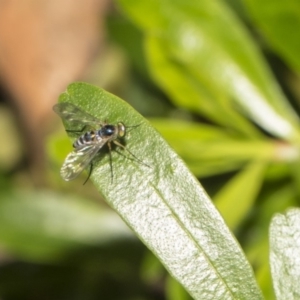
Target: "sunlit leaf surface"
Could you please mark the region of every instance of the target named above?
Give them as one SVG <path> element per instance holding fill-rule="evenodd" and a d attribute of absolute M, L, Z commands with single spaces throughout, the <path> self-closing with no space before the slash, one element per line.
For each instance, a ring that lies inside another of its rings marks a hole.
<path fill-rule="evenodd" d="M 277 299 L 287 300 L 290 299 L 300 299 L 300 287 L 299 283 L 300 275 L 300 209 L 291 209 L 286 212 L 287 213 L 274 215 L 270 227 L 270 262 L 274 288 Z"/>
<path fill-rule="evenodd" d="M 69 101 L 96 117 L 114 123 L 121 121 L 128 125 L 141 125 L 131 130 L 123 141 L 128 149 L 148 166 L 144 165 L 133 159 L 129 159 L 115 151 L 113 155 L 113 165 L 114 177 L 112 183 L 107 152 L 100 160 L 95 162 L 92 180 L 100 192 L 109 203 L 140 238 L 156 255 L 176 279 L 182 283 L 192 296 L 196 299 L 261 299 L 261 295 L 253 277 L 252 271 L 236 241 L 232 236 L 222 219 L 203 189 L 181 160 L 148 122 L 125 102 L 99 88 L 80 83 L 70 85 L 65 93 L 61 95 L 60 101 Z"/>

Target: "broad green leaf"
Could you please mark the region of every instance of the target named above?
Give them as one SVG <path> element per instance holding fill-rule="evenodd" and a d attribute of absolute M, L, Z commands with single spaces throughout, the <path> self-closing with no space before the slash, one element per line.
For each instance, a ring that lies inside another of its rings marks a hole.
<path fill-rule="evenodd" d="M 272 48 L 272 50 L 278 53 L 290 66 L 294 70 L 299 73 L 300 71 L 300 59 L 299 55 L 300 51 L 300 41 L 299 37 L 300 27 L 300 2 L 296 0 L 283 1 L 279 0 L 268 0 L 264 1 L 254 0 L 243 0 L 244 3 L 249 12 L 250 16 L 260 32 Z"/>
<path fill-rule="evenodd" d="M 207 176 L 226 172 L 236 170 L 242 167 L 250 161 L 256 160 L 268 162 L 276 159 L 277 145 L 272 141 L 260 139 L 251 140 L 243 138 L 226 131 L 220 127 L 178 120 L 156 119 L 151 119 L 151 122 L 165 138 L 168 142 L 185 161 L 196 176 Z"/>
<path fill-rule="evenodd" d="M 118 2 L 127 15 L 142 29 L 147 37 L 158 41 L 164 47 L 170 61 L 183 67 L 187 73 L 193 75 L 193 80 L 197 79 L 202 89 L 203 85 L 208 94 L 214 95 L 215 91 L 226 99 L 234 99 L 246 114 L 267 131 L 279 137 L 290 140 L 300 139 L 298 129 L 299 120 L 295 113 L 290 106 L 266 65 L 262 57 L 243 26 L 228 7 L 221 1 L 215 1 L 171 0 L 138 0 L 119 0 Z M 234 104 L 228 102 L 228 107 Z M 151 65 L 151 56 L 149 60 Z"/>
<path fill-rule="evenodd" d="M 266 167 L 266 163 L 259 161 L 255 161 L 250 163 L 243 171 L 241 171 L 236 175 L 222 188 L 214 198 L 214 202 L 217 207 L 225 220 L 228 226 L 232 229 L 236 229 L 249 213 L 255 201 L 259 191 L 262 184 L 264 174 Z"/>
<path fill-rule="evenodd" d="M 126 237 L 131 237 L 131 233 L 121 220 L 111 211 L 105 210 L 93 203 L 80 199 L 43 190 L 34 192 L 26 191 L 20 191 L 1 193 L 0 198 L 0 242 L 2 247 L 24 259 L 34 261 L 54 261 L 60 259 L 72 249 L 78 249 L 84 246 L 92 246 L 104 244 L 113 240 Z"/>
<path fill-rule="evenodd" d="M 169 271 L 188 291 L 194 299 L 261 299 L 261 294 L 254 279 L 252 271 L 239 246 L 203 189 L 181 160 L 149 123 L 126 103 L 115 96 L 99 88 L 82 83 L 76 83 L 69 86 L 66 92 L 62 94 L 59 101 L 69 101 L 96 117 L 114 123 L 121 121 L 128 125 L 140 125 L 131 130 L 123 141 L 131 152 L 150 167 L 145 166 L 134 159 L 126 159 L 127 154 L 121 155 L 115 151 L 112 153 L 114 175 L 112 183 L 111 180 L 108 155 L 103 155 L 101 160 L 96 160 L 91 178 L 97 188 L 110 205 L 115 209 L 129 226 L 161 261 Z M 70 130 L 71 124 L 66 124 Z"/>
<path fill-rule="evenodd" d="M 270 227 L 269 236 L 270 234 L 270 262 L 274 288 L 277 299 L 283 300 L 296 299 L 300 299 L 300 284 L 299 286 L 300 273 L 300 209 L 289 209 L 285 214 L 276 214 L 273 218 Z"/>

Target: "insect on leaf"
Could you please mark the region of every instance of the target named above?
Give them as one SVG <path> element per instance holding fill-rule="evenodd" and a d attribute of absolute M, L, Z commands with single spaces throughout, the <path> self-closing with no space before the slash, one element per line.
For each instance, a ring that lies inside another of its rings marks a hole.
<path fill-rule="evenodd" d="M 92 115 L 111 124 L 122 122 L 127 126 L 141 125 L 131 130 L 124 138 L 123 142 L 132 153 L 150 167 L 144 165 L 135 160 L 127 159 L 123 150 L 119 148 L 118 152 L 122 151 L 125 155 L 120 155 L 116 151 L 112 151 L 112 160 L 115 180 L 111 183 L 108 161 L 109 157 L 105 156 L 95 163 L 91 178 L 97 188 L 107 201 L 119 214 L 128 225 L 160 260 L 174 277 L 181 283 L 194 299 L 262 299 L 261 293 L 254 278 L 252 270 L 236 240 L 232 235 L 207 195 L 197 180 L 189 171 L 183 162 L 158 133 L 144 118 L 125 102 L 113 95 L 99 88 L 83 83 L 76 83 L 69 86 L 67 90 L 60 98 L 59 102 L 70 102 Z"/>

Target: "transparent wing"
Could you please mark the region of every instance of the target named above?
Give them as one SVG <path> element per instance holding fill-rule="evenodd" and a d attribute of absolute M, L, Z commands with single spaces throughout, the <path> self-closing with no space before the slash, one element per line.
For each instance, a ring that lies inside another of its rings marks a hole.
<path fill-rule="evenodd" d="M 96 128 L 99 127 L 103 126 L 104 122 L 101 122 L 100 120 L 86 112 L 81 109 L 75 105 L 71 103 L 67 102 L 64 102 L 53 105 L 53 110 L 63 119 L 69 122 L 71 122 L 85 125 L 89 125 Z"/>
<path fill-rule="evenodd" d="M 69 181 L 75 178 L 90 164 L 92 160 L 100 149 L 106 144 L 107 140 L 108 139 L 101 139 L 96 143 L 84 145 L 81 147 L 76 149 L 69 154 L 66 158 L 60 171 L 61 176 L 64 180 Z"/>

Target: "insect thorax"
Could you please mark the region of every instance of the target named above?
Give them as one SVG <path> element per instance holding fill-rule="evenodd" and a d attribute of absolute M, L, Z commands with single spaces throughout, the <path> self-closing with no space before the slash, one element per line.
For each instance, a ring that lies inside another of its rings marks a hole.
<path fill-rule="evenodd" d="M 91 144 L 97 142 L 101 140 L 105 140 L 107 142 L 112 141 L 118 138 L 119 137 L 121 138 L 125 136 L 126 130 L 125 126 L 123 123 L 119 123 L 116 125 L 111 125 L 109 124 L 105 125 L 98 130 L 94 131 L 89 131 L 80 136 L 73 144 L 74 149 L 75 148 L 79 148 L 83 145 Z"/>
<path fill-rule="evenodd" d="M 110 137 L 116 134 L 116 126 L 114 125 L 106 125 L 102 127 L 98 132 L 99 135 L 103 137 Z"/>

